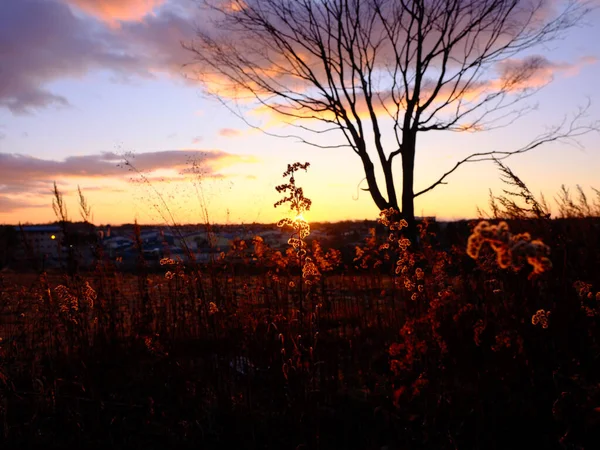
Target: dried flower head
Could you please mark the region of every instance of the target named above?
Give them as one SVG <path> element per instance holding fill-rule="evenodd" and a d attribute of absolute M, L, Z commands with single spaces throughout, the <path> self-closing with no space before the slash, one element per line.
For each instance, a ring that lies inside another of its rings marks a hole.
<path fill-rule="evenodd" d="M 549 320 L 551 313 L 550 311 L 546 311 L 542 309 L 540 309 L 533 315 L 531 321 L 533 325 L 539 325 L 543 327 L 541 328 L 547 329 L 549 325 Z"/>
<path fill-rule="evenodd" d="M 481 221 L 474 229 L 468 240 L 466 252 L 472 259 L 477 259 L 484 243 L 488 243 L 497 256 L 497 261 L 499 266 L 504 269 L 511 267 L 518 269 L 522 267 L 526 262 L 533 267 L 532 275 L 540 274 L 550 269 L 552 265 L 549 258 L 550 248 L 540 240 L 531 240 L 531 236 L 527 233 L 516 234 L 516 235 L 511 234 L 507 223 L 503 221 L 496 225 L 491 225 L 486 221 Z"/>

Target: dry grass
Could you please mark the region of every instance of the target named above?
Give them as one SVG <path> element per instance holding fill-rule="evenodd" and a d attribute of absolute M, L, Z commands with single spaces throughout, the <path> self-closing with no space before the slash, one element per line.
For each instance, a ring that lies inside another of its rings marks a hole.
<path fill-rule="evenodd" d="M 390 211 L 383 211 L 380 223 L 388 229 L 384 235 L 370 234 L 351 260 L 344 260 L 339 252 L 305 244 L 305 224 L 290 221 L 294 234 L 286 255 L 269 248 L 261 239 L 235 243 L 230 256 L 259 259 L 252 275 L 222 259 L 206 266 L 164 258 L 161 275 L 150 274 L 141 258 L 136 276 L 120 273 L 110 261 L 101 257 L 92 273 L 0 276 L 0 419 L 4 444 L 97 447 L 305 448 L 410 449 L 596 448 L 600 418 L 600 219 L 509 220 L 504 224 L 457 223 L 442 232 L 432 224 L 420 225 L 420 245 L 412 245 L 401 236 L 405 224 Z M 530 258 L 550 258 L 541 265 Z M 531 252 L 527 244 L 539 242 Z"/>

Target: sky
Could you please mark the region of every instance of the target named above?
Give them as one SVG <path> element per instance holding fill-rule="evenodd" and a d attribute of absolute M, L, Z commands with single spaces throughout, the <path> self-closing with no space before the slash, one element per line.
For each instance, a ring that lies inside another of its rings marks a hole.
<path fill-rule="evenodd" d="M 55 220 L 52 205 L 52 187 L 55 182 L 65 198 L 71 219 L 79 220 L 77 185 L 88 200 L 96 224 L 145 223 L 198 223 L 207 220 L 216 223 L 274 222 L 288 213 L 272 205 L 281 197 L 275 190 L 288 163 L 309 161 L 311 168 L 296 178 L 314 205 L 305 216 L 309 221 L 376 219 L 378 211 L 361 182 L 364 176 L 359 158 L 347 149 L 322 149 L 265 134 L 247 124 L 206 93 L 187 67 L 195 58 L 180 45 L 193 39 L 195 30 L 207 20 L 193 0 L 1 0 L 0 5 L 0 224 L 43 223 Z M 425 133 L 419 137 L 415 177 L 415 191 L 428 186 L 463 157 L 473 152 L 516 149 L 589 102 L 589 120 L 600 119 L 600 46 L 600 10 L 595 10 L 586 17 L 585 24 L 569 31 L 566 38 L 532 51 L 544 61 L 535 76 L 545 87 L 528 102 L 539 106 L 510 127 L 482 133 Z M 600 134 L 593 133 L 580 137 L 578 146 L 561 143 L 547 145 L 507 161 L 512 170 L 527 183 L 531 190 L 552 199 L 563 184 L 573 189 L 577 183 L 592 195 L 591 187 L 600 188 Z M 492 162 L 463 165 L 441 186 L 416 199 L 415 213 L 447 220 L 476 217 L 477 207 L 486 209 L 489 189 L 499 194 L 504 187 Z M 286 128 L 255 111 L 249 117 L 268 131 L 284 132 Z M 323 144 L 336 144 L 335 138 L 329 138 Z"/>

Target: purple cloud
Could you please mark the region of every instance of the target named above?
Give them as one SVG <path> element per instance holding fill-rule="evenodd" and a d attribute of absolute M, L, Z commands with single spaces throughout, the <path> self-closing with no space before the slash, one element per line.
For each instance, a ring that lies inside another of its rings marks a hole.
<path fill-rule="evenodd" d="M 189 173 L 193 162 L 197 162 L 205 177 L 218 178 L 223 176 L 217 171 L 221 166 L 254 161 L 249 157 L 234 155 L 222 151 L 182 150 L 168 150 L 164 151 L 141 153 L 124 157 L 115 153 L 111 152 L 81 156 L 71 156 L 61 161 L 31 157 L 26 155 L 10 153 L 0 153 L 0 194 L 20 194 L 28 192 L 47 192 L 53 181 L 61 181 L 69 178 L 80 177 L 100 179 L 105 178 L 122 178 L 128 175 L 128 170 L 133 166 L 136 171 L 148 174 L 160 169 L 175 169 L 181 175 Z M 126 161 L 132 164 L 127 166 Z"/>
<path fill-rule="evenodd" d="M 140 19 L 162 4 L 166 0 L 66 0 L 70 3 L 76 6 L 85 12 L 109 23 L 114 24 L 118 21 L 128 21 Z"/>
<path fill-rule="evenodd" d="M 181 10 L 177 8 L 177 4 L 173 2 L 164 6 L 157 14 L 147 16 L 141 21 L 124 23 L 115 33 L 122 42 L 126 42 L 133 52 L 141 58 L 145 67 L 152 72 L 159 72 L 168 73 L 183 80 L 184 71 L 183 66 L 194 59 L 190 52 L 182 47 L 181 43 L 190 40 L 194 36 L 196 28 L 192 20 L 194 16 L 194 10 Z"/>
<path fill-rule="evenodd" d="M 182 16 L 181 7 L 176 1 L 162 6 L 154 15 L 147 15 L 140 21 L 121 22 L 119 27 L 114 27 L 92 16 L 77 14 L 78 9 L 60 0 L 2 0 L 2 11 L 0 17 L 0 105 L 15 114 L 29 113 L 37 109 L 53 106 L 64 107 L 69 105 L 69 99 L 51 91 L 48 86 L 52 81 L 67 78 L 80 78 L 95 70 L 108 70 L 116 74 L 118 80 L 132 76 L 151 77 L 157 72 L 164 72 L 180 75 L 182 65 L 191 59 L 181 47 L 180 42 L 191 37 L 194 31 L 193 25 Z M 79 2 L 89 6 L 94 2 Z"/>
<path fill-rule="evenodd" d="M 48 206 L 47 204 L 31 203 L 26 203 L 21 200 L 16 200 L 6 196 L 0 195 L 0 210 L 3 213 L 8 213 L 13 212 L 20 209 L 27 208 L 36 208 L 43 207 L 47 208 Z"/>

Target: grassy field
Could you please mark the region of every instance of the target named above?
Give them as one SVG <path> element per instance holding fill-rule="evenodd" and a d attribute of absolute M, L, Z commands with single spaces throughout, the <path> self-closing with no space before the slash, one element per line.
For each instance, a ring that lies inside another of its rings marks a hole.
<path fill-rule="evenodd" d="M 280 254 L 258 240 L 248 243 L 260 269 L 251 275 L 223 260 L 207 266 L 165 259 L 160 274 L 149 274 L 141 262 L 136 275 L 120 273 L 109 260 L 99 260 L 95 271 L 68 276 L 58 273 L 0 275 L 0 416 L 4 446 L 100 447 L 281 448 L 415 449 L 594 448 L 600 440 L 600 240 L 598 219 L 512 221 L 504 228 L 467 227 L 453 236 L 441 236 L 422 226 L 419 246 L 407 246 L 398 227 L 383 218 L 390 235 L 368 236 L 351 264 L 344 266 L 337 252 L 316 247 Z"/>

